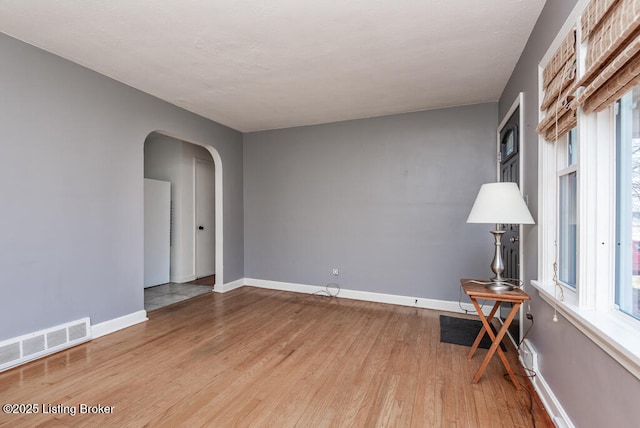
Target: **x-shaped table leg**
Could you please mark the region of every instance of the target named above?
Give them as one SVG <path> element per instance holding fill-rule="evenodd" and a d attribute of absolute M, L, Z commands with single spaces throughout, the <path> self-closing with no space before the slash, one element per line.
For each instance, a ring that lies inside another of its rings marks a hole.
<path fill-rule="evenodd" d="M 496 351 L 508 373 L 517 390 L 520 390 L 520 386 L 511 367 L 502 350 L 499 346 L 518 310 L 521 304 L 520 302 L 514 302 L 512 309 L 496 336 L 490 326 L 490 323 L 502 302 L 497 300 L 488 317 L 485 317 L 480 306 L 474 297 L 469 297 L 477 311 L 483 325 L 468 355 L 468 359 L 472 358 L 484 334 L 487 333 L 492 340 L 492 344 L 480 366 L 473 379 L 473 384 L 478 382 L 493 355 Z"/>

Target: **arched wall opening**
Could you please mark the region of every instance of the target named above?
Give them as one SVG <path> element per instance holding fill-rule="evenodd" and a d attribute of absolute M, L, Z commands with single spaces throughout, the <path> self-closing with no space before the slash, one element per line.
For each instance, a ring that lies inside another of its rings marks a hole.
<path fill-rule="evenodd" d="M 223 173 L 221 157 L 217 150 L 211 145 L 182 138 L 172 133 L 160 129 L 147 134 L 142 149 L 146 150 L 151 140 L 155 145 L 158 141 L 170 147 L 172 142 L 176 143 L 175 150 L 182 151 L 186 146 L 192 167 L 193 180 L 196 180 L 195 171 L 196 163 L 208 160 L 206 155 L 210 155 L 209 162 L 213 161 L 214 177 L 214 219 L 215 241 L 214 245 L 215 259 L 215 284 L 214 291 L 222 291 L 224 283 L 224 261 L 223 244 L 224 240 L 223 221 Z M 177 260 L 172 253 L 171 260 L 171 282 L 186 282 L 196 278 L 196 262 L 195 187 L 193 185 L 186 190 L 194 193 L 188 196 L 194 205 L 187 214 L 193 217 L 186 219 L 189 227 L 194 236 L 188 237 L 185 232 L 178 245 L 183 245 L 183 254 Z M 169 178 L 172 174 L 177 175 L 176 171 L 169 171 L 167 165 L 163 166 L 163 161 L 157 159 L 153 161 L 154 167 L 147 166 L 147 154 L 145 153 L 144 177 L 154 178 L 160 180 L 173 181 Z M 172 242 L 173 246 L 177 242 Z"/>

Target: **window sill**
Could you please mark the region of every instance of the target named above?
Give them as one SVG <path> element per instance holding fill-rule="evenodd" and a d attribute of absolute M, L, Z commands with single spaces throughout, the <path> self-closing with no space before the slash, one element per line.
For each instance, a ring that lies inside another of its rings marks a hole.
<path fill-rule="evenodd" d="M 556 300 L 554 293 L 555 285 L 538 281 L 531 281 L 532 285 L 538 290 L 541 297 L 552 306 L 556 305 L 558 312 L 608 354 L 617 361 L 637 378 L 640 379 L 640 335 L 635 320 L 627 320 L 621 315 L 614 312 L 605 313 L 587 310 L 578 307 L 576 299 L 569 298 L 562 301 Z"/>

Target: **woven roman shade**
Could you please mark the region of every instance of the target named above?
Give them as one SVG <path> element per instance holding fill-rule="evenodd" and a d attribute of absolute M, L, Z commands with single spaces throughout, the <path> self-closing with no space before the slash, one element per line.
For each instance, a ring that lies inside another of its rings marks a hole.
<path fill-rule="evenodd" d="M 585 72 L 575 87 L 583 86 L 585 90 L 572 102 L 571 109 L 577 109 L 581 104 L 584 112 L 601 111 L 623 95 L 640 82 L 640 0 L 592 0 L 588 5 L 582 17 L 582 42 L 586 43 Z"/>
<path fill-rule="evenodd" d="M 564 134 L 576 125 L 576 114 L 570 107 L 570 102 L 576 87 L 573 85 L 576 75 L 576 31 L 574 27 L 568 34 L 543 71 L 543 87 L 544 95 L 540 110 L 547 112 L 537 127 L 538 134 L 544 134 L 547 141 L 555 141 L 556 137 Z"/>

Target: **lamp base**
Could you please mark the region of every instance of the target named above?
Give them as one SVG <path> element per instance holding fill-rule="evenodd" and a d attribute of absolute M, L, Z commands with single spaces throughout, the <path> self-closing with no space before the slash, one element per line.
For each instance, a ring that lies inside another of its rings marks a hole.
<path fill-rule="evenodd" d="M 514 289 L 516 287 L 511 283 L 510 282 L 503 280 L 493 279 L 484 284 L 487 289 L 494 291 L 510 291 Z"/>
<path fill-rule="evenodd" d="M 513 290 L 514 285 L 502 277 L 502 273 L 504 272 L 504 265 L 502 257 L 502 248 L 501 241 L 502 235 L 506 232 L 503 230 L 496 230 L 489 232 L 494 236 L 495 242 L 495 251 L 492 263 L 491 268 L 495 276 L 488 281 L 485 285 L 486 288 L 495 291 L 506 291 Z"/>

